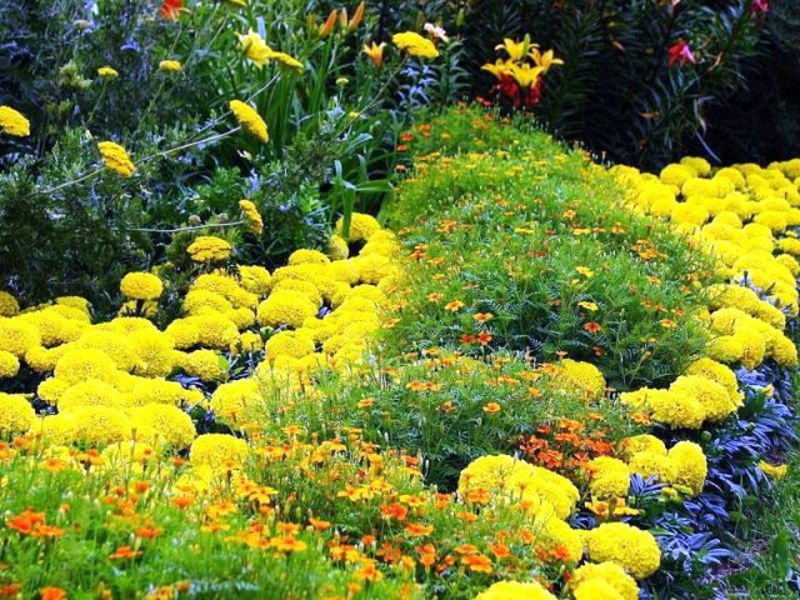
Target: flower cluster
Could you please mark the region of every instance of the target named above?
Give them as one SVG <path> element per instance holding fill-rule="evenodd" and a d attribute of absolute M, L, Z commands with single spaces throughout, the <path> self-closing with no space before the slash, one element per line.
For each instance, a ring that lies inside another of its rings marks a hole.
<path fill-rule="evenodd" d="M 552 49 L 541 53 L 538 45 L 531 43 L 530 35 L 526 35 L 523 40 L 518 42 L 511 39 L 505 39 L 503 44 L 498 45 L 496 49 L 504 51 L 508 57 L 485 65 L 481 68 L 491 74 L 499 81 L 495 89 L 499 94 L 512 100 L 515 108 L 532 108 L 540 102 L 542 94 L 542 78 L 553 65 L 564 65 L 563 60 L 556 58 Z"/>

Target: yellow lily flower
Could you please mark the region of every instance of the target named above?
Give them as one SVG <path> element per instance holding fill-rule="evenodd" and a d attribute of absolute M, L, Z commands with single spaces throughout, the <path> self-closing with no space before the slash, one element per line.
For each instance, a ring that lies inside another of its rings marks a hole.
<path fill-rule="evenodd" d="M 556 58 L 552 49 L 545 52 L 541 53 L 538 47 L 535 46 L 530 49 L 529 55 L 536 65 L 543 69 L 542 73 L 546 73 L 552 65 L 563 65 L 564 63 L 563 59 Z"/>
<path fill-rule="evenodd" d="M 502 59 L 498 59 L 494 64 L 488 63 L 482 66 L 481 69 L 490 73 L 498 79 L 502 79 L 503 75 L 510 75 L 510 69 L 513 63 L 510 61 L 503 61 Z"/>
<path fill-rule="evenodd" d="M 371 44 L 363 46 L 363 53 L 369 57 L 377 68 L 381 67 L 383 63 L 383 56 L 386 43 L 377 44 L 373 41 Z"/>
<path fill-rule="evenodd" d="M 242 46 L 242 49 L 246 57 L 258 66 L 264 66 L 269 62 L 271 49 L 264 41 L 262 37 L 251 28 L 246 35 L 240 34 L 236 34 Z"/>
<path fill-rule="evenodd" d="M 517 42 L 509 38 L 504 38 L 504 43 L 496 46 L 495 50 L 504 50 L 508 55 L 511 60 L 518 61 L 522 60 L 529 52 L 533 48 L 538 48 L 538 45 L 531 43 L 530 35 L 526 34 L 522 41 Z"/>
<path fill-rule="evenodd" d="M 534 66 L 536 67 L 523 63 L 516 63 L 511 65 L 510 70 L 511 75 L 519 85 L 520 87 L 529 89 L 535 86 L 538 81 L 540 75 L 543 71 L 542 67 Z"/>

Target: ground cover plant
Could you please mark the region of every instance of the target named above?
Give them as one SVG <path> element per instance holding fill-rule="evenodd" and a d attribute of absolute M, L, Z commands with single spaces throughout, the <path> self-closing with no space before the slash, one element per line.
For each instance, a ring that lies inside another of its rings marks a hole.
<path fill-rule="evenodd" d="M 13 34 L 0 107 L 0 210 L 4 211 L 0 253 L 0 598 L 443 598 L 484 600 L 702 598 L 795 592 L 790 519 L 779 525 L 760 515 L 774 501 L 791 513 L 792 463 L 799 442 L 795 409 L 800 256 L 800 160 L 718 167 L 691 156 L 652 172 L 603 162 L 544 133 L 528 118 L 547 94 L 544 84 L 569 63 L 525 37 L 504 39 L 484 70 L 496 80 L 499 108 L 482 101 L 443 108 L 461 88 L 462 43 L 435 21 L 410 23 L 398 6 L 249 2 L 88 3 L 65 1 L 33 5 L 29 15 L 13 3 L 0 9 Z M 757 560 L 766 547 L 777 561 Z"/>

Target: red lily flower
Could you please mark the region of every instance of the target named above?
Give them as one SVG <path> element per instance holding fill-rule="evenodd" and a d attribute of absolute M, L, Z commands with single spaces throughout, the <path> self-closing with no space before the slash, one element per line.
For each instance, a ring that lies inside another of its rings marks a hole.
<path fill-rule="evenodd" d="M 173 20 L 177 19 L 179 12 L 183 7 L 183 0 L 164 0 L 160 10 L 160 13 L 163 18 L 169 20 Z"/>
<path fill-rule="evenodd" d="M 685 40 L 681 39 L 676 43 L 668 48 L 669 59 L 668 60 L 668 66 L 672 67 L 675 62 L 678 62 L 680 67 L 684 67 L 687 62 L 696 63 L 696 59 L 690 48 L 688 43 Z"/>

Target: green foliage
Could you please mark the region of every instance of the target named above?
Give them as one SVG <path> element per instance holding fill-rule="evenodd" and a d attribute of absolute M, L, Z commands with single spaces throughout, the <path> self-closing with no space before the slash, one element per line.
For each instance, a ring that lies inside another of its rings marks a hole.
<path fill-rule="evenodd" d="M 553 48 L 566 64 L 547 73 L 544 98 L 535 113 L 559 136 L 583 141 L 589 149 L 623 163 L 654 169 L 684 153 L 686 146 L 705 134 L 710 111 L 744 83 L 744 69 L 757 52 L 763 18 L 750 16 L 750 1 L 704 3 L 558 1 L 548 0 L 478 0 L 470 4 L 462 34 L 478 93 L 486 95 L 496 80 L 479 70 L 482 64 L 495 60 L 494 46 L 507 37 L 520 39 L 527 33 L 545 49 Z M 689 43 L 698 63 L 669 66 L 668 48 L 682 39 Z"/>
<path fill-rule="evenodd" d="M 703 305 L 693 291 L 697 280 L 707 277 L 709 265 L 681 239 L 624 207 L 619 187 L 601 168 L 591 166 L 580 152 L 567 153 L 543 133 L 519 129 L 512 144 L 493 147 L 509 134 L 476 109 L 451 111 L 431 121 L 429 131 L 416 127 L 410 146 L 421 153 L 417 174 L 400 188 L 397 199 L 386 209 L 386 216 L 397 229 L 405 229 L 408 248 L 423 248 L 403 313 L 417 317 L 404 319 L 393 331 L 398 344 L 407 343 L 416 348 L 458 344 L 466 335 L 473 338 L 461 347 L 468 351 L 483 328 L 473 319 L 479 313 L 491 313 L 488 330 L 493 337 L 489 345 L 529 352 L 541 360 L 552 360 L 560 353 L 599 365 L 612 386 L 625 389 L 669 383 L 703 347 L 704 333 L 692 315 Z M 481 140 L 481 151 L 426 161 L 426 146 L 444 134 L 451 148 L 468 148 L 471 139 Z M 464 302 L 464 310 L 445 306 L 452 301 Z"/>
<path fill-rule="evenodd" d="M 396 132 L 405 125 L 411 105 L 448 102 L 464 87 L 458 43 L 442 48 L 443 66 L 420 65 L 389 45 L 381 69 L 361 53 L 365 41 L 388 38 L 390 31 L 380 32 L 380 14 L 369 10 L 360 24 L 343 15 L 331 32 L 321 35 L 320 24 L 330 7 L 324 2 L 248 2 L 244 8 L 223 2 L 187 2 L 175 21 L 159 15 L 160 1 L 87 3 L 80 0 L 50 2 L 9 2 L 0 7 L 0 103 L 14 107 L 30 119 L 33 133 L 27 138 L 0 137 L 0 191 L 0 207 L 6 228 L 0 243 L 3 284 L 30 304 L 64 293 L 85 293 L 102 313 L 113 305 L 113 290 L 124 271 L 145 269 L 169 259 L 178 268 L 188 261 L 181 253 L 196 234 L 215 234 L 235 242 L 240 258 L 253 263 L 278 265 L 298 246 L 322 247 L 332 222 L 355 209 L 374 213 L 391 187 Z M 266 144 L 233 130 L 237 124 L 228 107 L 233 98 L 251 103 L 267 124 L 270 140 Z M 103 170 L 95 144 L 110 139 L 124 146 L 138 170 L 128 181 Z M 274 58 L 264 65 L 247 57 L 240 35 L 258 32 L 272 47 L 300 61 L 299 70 Z M 238 202 L 245 197 L 255 202 L 265 224 L 262 235 L 247 234 L 240 224 Z M 159 62 L 168 59 L 182 63 L 179 72 L 160 71 Z M 120 75 L 112 78 L 99 77 L 97 68 L 111 65 Z"/>

